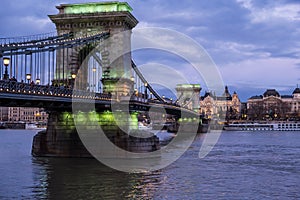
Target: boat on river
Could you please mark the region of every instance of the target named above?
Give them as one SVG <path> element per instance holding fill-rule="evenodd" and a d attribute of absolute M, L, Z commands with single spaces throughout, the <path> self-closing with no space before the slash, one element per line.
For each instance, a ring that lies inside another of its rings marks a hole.
<path fill-rule="evenodd" d="M 46 127 L 41 127 L 34 123 L 26 123 L 25 128 L 25 129 L 30 130 L 46 130 Z"/>
<path fill-rule="evenodd" d="M 271 122 L 269 123 L 240 123 L 224 125 L 223 129 L 229 131 L 300 131 L 300 122 Z"/>

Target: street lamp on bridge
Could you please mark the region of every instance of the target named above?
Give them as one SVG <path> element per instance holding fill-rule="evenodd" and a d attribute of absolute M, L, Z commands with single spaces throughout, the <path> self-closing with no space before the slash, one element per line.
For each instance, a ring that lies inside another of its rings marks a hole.
<path fill-rule="evenodd" d="M 28 82 L 29 84 L 31 79 L 31 74 L 26 74 L 26 78 Z"/>
<path fill-rule="evenodd" d="M 3 58 L 3 63 L 5 67 L 5 71 L 3 79 L 6 80 L 10 79 L 9 78 L 8 69 L 8 67 L 10 63 L 10 58 L 6 57 Z"/>
<path fill-rule="evenodd" d="M 131 75 L 130 79 L 133 83 L 134 81 L 134 77 L 132 76 Z"/>
<path fill-rule="evenodd" d="M 148 83 L 146 81 L 144 84 L 145 88 L 144 95 L 145 95 L 145 99 L 148 99 L 147 89 Z"/>
<path fill-rule="evenodd" d="M 68 81 L 70 81 L 69 85 L 70 87 L 74 87 L 75 83 L 75 80 L 77 76 L 76 73 L 72 72 L 71 72 L 70 80 Z"/>
<path fill-rule="evenodd" d="M 132 87 L 131 85 L 133 92 L 134 90 L 134 95 L 135 93 L 135 80 L 133 76 L 131 76 L 130 79 L 131 83 L 132 81 Z"/>
<path fill-rule="evenodd" d="M 38 79 L 40 78 L 36 79 L 36 84 L 39 85 L 40 83 L 40 79 Z"/>
<path fill-rule="evenodd" d="M 76 74 L 74 73 L 72 73 L 71 76 L 72 79 L 75 79 L 76 78 Z"/>

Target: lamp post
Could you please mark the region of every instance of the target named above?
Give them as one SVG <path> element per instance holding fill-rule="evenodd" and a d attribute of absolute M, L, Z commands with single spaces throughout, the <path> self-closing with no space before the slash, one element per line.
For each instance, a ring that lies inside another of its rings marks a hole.
<path fill-rule="evenodd" d="M 145 93 L 144 91 L 145 99 L 149 99 L 148 98 L 147 96 L 148 96 L 147 92 L 147 88 L 148 84 L 147 82 L 144 83 L 145 89 Z"/>
<path fill-rule="evenodd" d="M 71 87 L 74 87 L 75 81 L 77 75 L 75 73 L 71 73 L 71 77 L 70 84 Z"/>
<path fill-rule="evenodd" d="M 138 90 L 136 89 L 134 89 L 134 93 L 137 98 L 138 96 Z"/>
<path fill-rule="evenodd" d="M 76 74 L 74 73 L 71 74 L 72 79 L 75 79 L 76 78 Z"/>
<path fill-rule="evenodd" d="M 93 82 L 92 87 L 93 92 L 96 92 L 96 73 L 97 69 L 98 68 L 94 67 L 92 69 L 93 74 L 92 72 L 92 84 Z"/>
<path fill-rule="evenodd" d="M 39 85 L 40 83 L 40 79 L 38 79 L 40 78 L 36 79 L 36 84 Z"/>
<path fill-rule="evenodd" d="M 136 92 L 134 87 L 135 87 L 134 77 L 132 76 L 131 75 L 130 80 L 132 85 L 131 86 L 131 91 L 133 91 L 134 93 L 135 96 L 135 91 Z"/>
<path fill-rule="evenodd" d="M 4 80 L 8 80 L 9 78 L 8 70 L 8 66 L 10 63 L 10 58 L 6 57 L 3 58 L 3 63 L 5 67 L 4 77 L 3 78 Z"/>
<path fill-rule="evenodd" d="M 28 82 L 29 84 L 31 79 L 31 74 L 26 74 L 26 78 Z"/>
<path fill-rule="evenodd" d="M 134 81 L 134 77 L 132 76 L 131 75 L 130 79 L 133 83 Z"/>

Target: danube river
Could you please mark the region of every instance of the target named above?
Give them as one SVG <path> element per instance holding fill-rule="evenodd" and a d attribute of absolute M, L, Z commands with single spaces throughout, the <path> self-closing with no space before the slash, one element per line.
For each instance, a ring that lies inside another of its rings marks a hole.
<path fill-rule="evenodd" d="M 300 132 L 223 132 L 217 144 L 207 157 L 199 159 L 198 154 L 204 135 L 198 136 L 187 152 L 179 159 L 171 165 L 158 171 L 140 174 L 119 172 L 103 166 L 97 161 L 92 159 L 60 158 L 35 158 L 30 155 L 32 140 L 35 132 L 22 130 L 0 130 L 0 199 L 159 199 L 281 199 L 300 199 Z"/>

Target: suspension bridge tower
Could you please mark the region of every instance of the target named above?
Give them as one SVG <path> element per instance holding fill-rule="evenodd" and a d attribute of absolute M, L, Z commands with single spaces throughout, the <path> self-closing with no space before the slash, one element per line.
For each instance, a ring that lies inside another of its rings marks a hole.
<path fill-rule="evenodd" d="M 199 100 L 200 96 L 201 87 L 200 84 L 178 84 L 176 87 L 177 94 L 178 98 L 178 102 L 181 106 L 186 107 L 187 107 L 190 109 L 196 111 L 194 112 L 199 112 L 200 104 Z"/>
<path fill-rule="evenodd" d="M 90 90 L 91 73 L 97 71 L 89 65 L 97 65 L 102 73 L 98 76 L 98 82 L 102 81 L 102 90 L 95 92 L 102 93 L 110 93 L 116 97 L 121 96 L 128 96 L 132 94 L 134 87 L 134 78 L 131 54 L 131 31 L 138 23 L 137 19 L 131 14 L 132 8 L 125 2 L 104 2 L 77 4 L 62 4 L 56 7 L 60 12 L 55 15 L 48 15 L 56 27 L 58 36 L 52 40 L 59 40 L 59 46 L 56 50 L 56 64 L 55 74 L 53 81 L 55 84 L 64 85 L 68 84 L 71 76 L 71 84 L 75 84 L 74 91 Z M 107 137 L 116 145 L 126 150 L 139 151 L 152 151 L 159 148 L 159 142 L 157 137 L 153 135 L 147 138 L 135 138 L 125 132 L 134 126 L 137 128 L 138 124 L 137 113 L 131 113 L 130 117 L 126 112 L 118 111 L 116 119 L 110 109 L 110 102 L 102 106 L 99 105 L 97 112 L 71 112 L 67 107 L 63 112 L 61 108 L 51 107 L 48 121 L 47 130 L 43 132 L 38 133 L 34 138 L 32 150 L 32 155 L 39 156 L 87 157 L 91 156 L 80 139 L 74 118 L 79 119 L 84 119 L 83 125 L 79 125 L 87 133 L 96 128 L 100 125 Z M 104 41 L 101 37 L 90 42 L 90 38 L 99 35 L 110 35 Z M 121 129 L 116 122 L 118 120 L 122 127 Z M 142 147 L 139 143 L 143 143 Z"/>
<path fill-rule="evenodd" d="M 103 85 L 103 93 L 116 93 L 120 95 L 129 95 L 133 87 L 131 68 L 131 31 L 138 23 L 137 19 L 131 14 L 132 8 L 125 2 L 114 2 L 104 2 L 77 4 L 62 4 L 56 7 L 59 11 L 59 13 L 55 15 L 49 15 L 50 19 L 55 23 L 58 35 L 62 35 L 70 33 L 74 34 L 74 37 L 85 37 L 103 32 L 110 32 L 110 37 L 102 44 L 101 48 L 97 48 L 98 52 L 94 55 L 99 55 L 98 64 L 100 63 L 102 68 L 101 80 Z M 95 46 L 83 46 L 74 48 L 70 48 L 65 52 L 57 51 L 56 62 L 56 80 L 63 82 L 65 78 L 72 75 L 77 79 L 82 90 L 88 87 L 87 80 L 89 79 L 87 69 L 80 69 L 86 58 L 97 44 L 95 40 Z M 80 73 L 80 77 L 76 76 Z"/>

